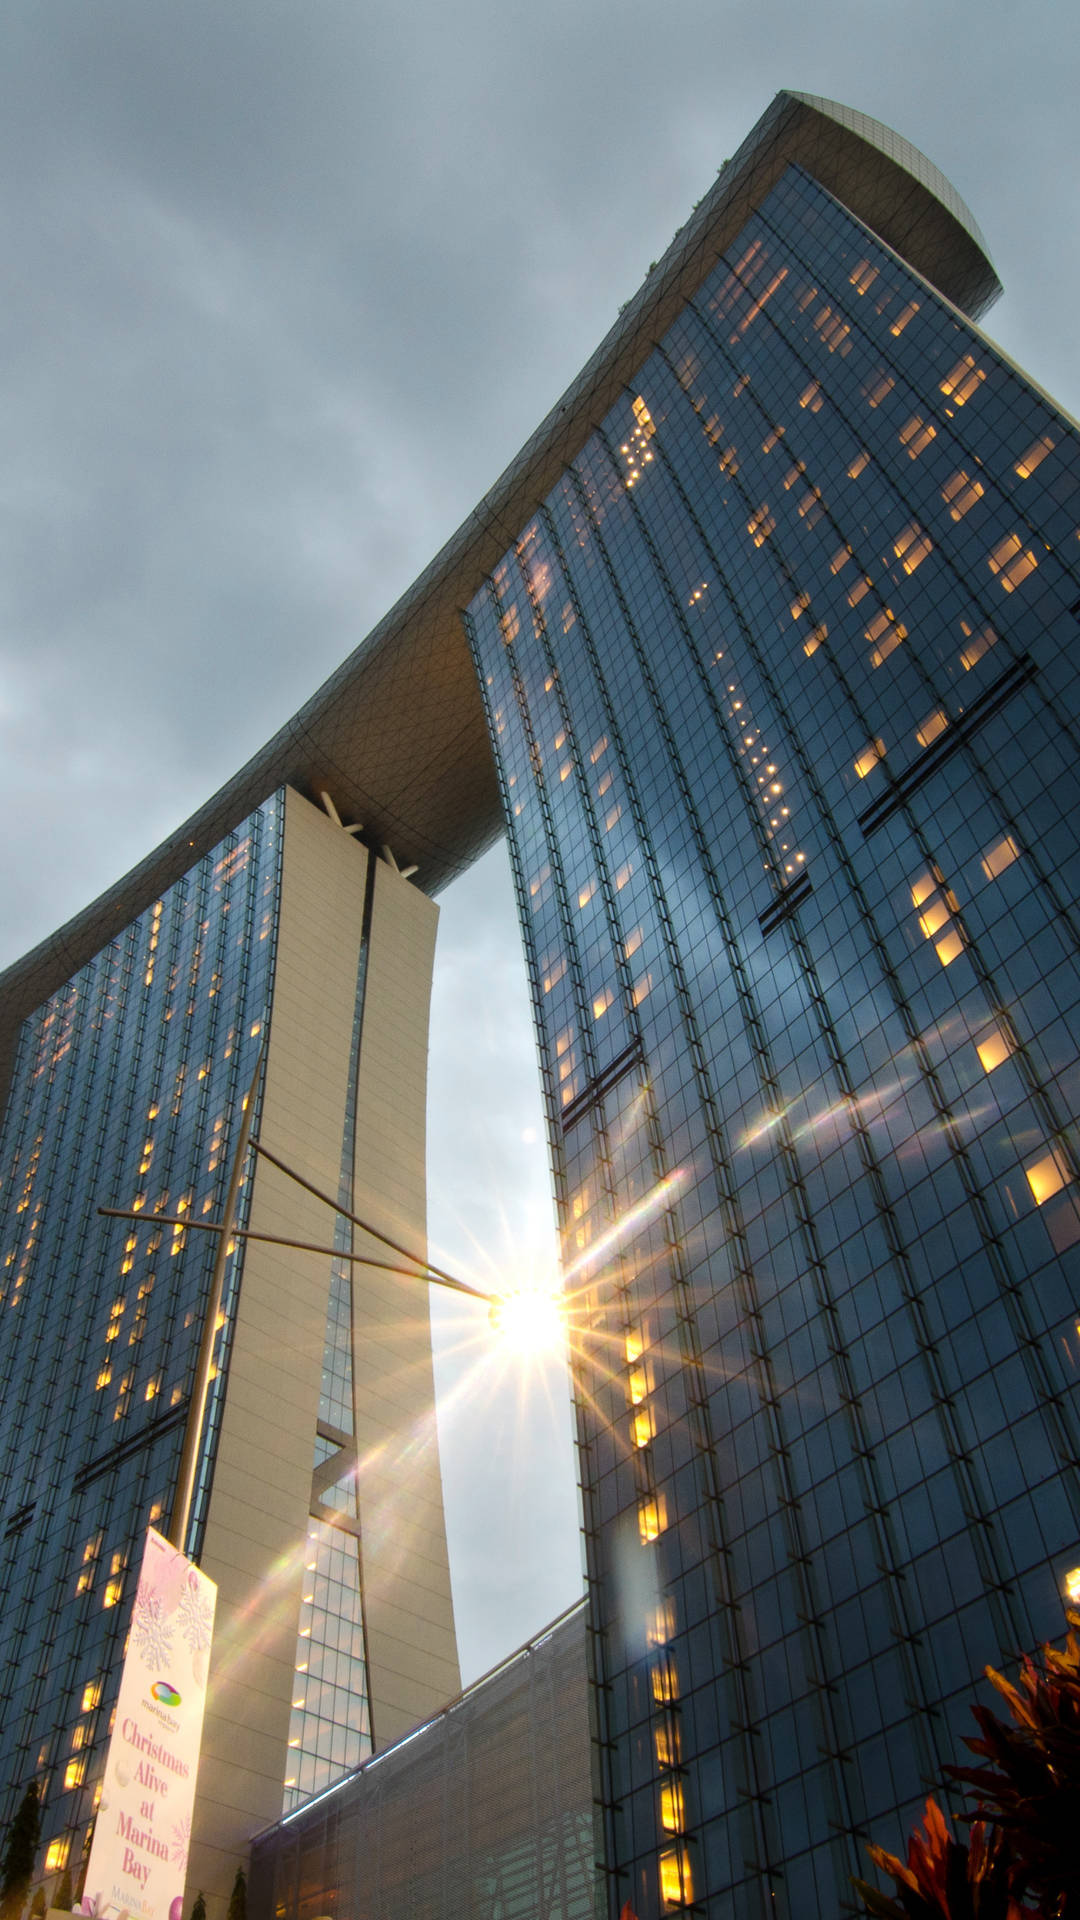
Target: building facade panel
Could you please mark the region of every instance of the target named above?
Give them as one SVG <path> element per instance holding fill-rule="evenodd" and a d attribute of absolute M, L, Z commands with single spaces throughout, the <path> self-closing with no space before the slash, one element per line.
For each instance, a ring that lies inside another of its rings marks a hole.
<path fill-rule="evenodd" d="M 44 1789 L 47 1884 L 68 1864 L 76 1877 L 94 1814 L 145 1524 L 168 1528 L 216 1242 L 197 1223 L 221 1218 L 241 1105 L 259 1058 L 258 1139 L 329 1199 L 328 1205 L 262 1158 L 251 1162 L 241 1188 L 241 1226 L 336 1251 L 336 1258 L 254 1240 L 230 1256 L 188 1546 L 218 1585 L 219 1600 L 188 1878 L 215 1903 L 226 1896 L 253 1831 L 434 1709 L 459 1687 L 446 1561 L 425 1290 L 414 1280 L 389 1302 L 378 1271 L 351 1261 L 355 1232 L 333 1206 L 371 1211 L 392 1194 L 395 1236 L 421 1261 L 424 1254 L 423 1122 L 427 1006 L 437 909 L 328 814 L 289 789 L 272 798 L 24 1025 L 0 1153 L 3 1254 L 5 1702 L 4 1802 L 11 1808 L 31 1774 Z M 369 1487 L 371 1457 L 413 1462 L 410 1486 L 429 1566 L 402 1566 L 382 1487 Z M 365 1318 L 392 1315 L 381 1334 L 397 1365 L 368 1393 Z M 100 1202 L 133 1208 L 135 1220 L 99 1220 Z M 417 1630 L 382 1631 L 397 1609 Z M 393 1730 L 373 1725 L 372 1698 Z"/>
<path fill-rule="evenodd" d="M 909 1815 L 955 1745 L 972 1680 L 985 1662 L 1061 1628 L 1063 1575 L 1077 1554 L 1076 1193 L 1075 650 L 1080 449 L 1074 428 L 967 321 L 800 168 L 787 169 L 472 601 L 467 619 L 500 770 L 549 1096 L 571 1298 L 580 1321 L 578 1393 L 613 1912 L 627 1895 L 645 1911 L 726 1897 L 733 1912 L 835 1910 L 868 1830 Z"/>

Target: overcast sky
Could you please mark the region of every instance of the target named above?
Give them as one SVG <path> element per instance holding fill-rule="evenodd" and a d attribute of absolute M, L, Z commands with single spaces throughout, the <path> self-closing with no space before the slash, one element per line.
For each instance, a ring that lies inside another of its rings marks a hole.
<path fill-rule="evenodd" d="M 975 210 L 1007 290 L 988 328 L 1063 403 L 1077 411 L 1078 38 L 1072 1 L 918 0 L 653 0 L 456 0 L 287 0 L 4 0 L 0 29 L 0 771 L 4 808 L 0 965 L 16 956 L 121 874 L 238 766 L 356 644 L 462 519 L 568 382 L 779 86 L 826 94 L 878 116 L 926 150 Z M 497 1276 L 551 1231 L 532 1049 L 504 856 L 494 853 L 445 896 L 432 1061 L 432 1236 L 445 1260 Z M 460 1326 L 441 1314 L 443 1441 L 464 1671 L 475 1675 L 575 1597 L 580 1581 L 567 1411 L 552 1377 L 512 1394 L 482 1370 L 461 1391 Z"/>

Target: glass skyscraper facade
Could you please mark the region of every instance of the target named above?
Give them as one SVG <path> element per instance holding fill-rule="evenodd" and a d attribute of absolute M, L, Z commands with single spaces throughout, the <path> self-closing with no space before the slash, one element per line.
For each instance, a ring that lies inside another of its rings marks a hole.
<path fill-rule="evenodd" d="M 265 803 L 41 1007 L 22 1027 L 0 1146 L 0 1508 L 4 1513 L 0 1623 L 4 1790 L 12 1805 L 31 1775 L 46 1781 L 44 1839 L 50 1871 L 80 1864 L 71 1842 L 84 1834 L 96 1804 L 146 1526 L 167 1529 L 215 1252 L 214 1235 L 156 1222 L 156 1216 L 221 1218 L 229 1172 L 228 1128 L 249 1085 L 269 1012 L 278 918 L 283 806 L 279 796 Z M 188 1548 L 198 1555 L 213 1464 L 242 1251 L 229 1260 L 216 1363 Z M 100 1204 L 138 1210 L 134 1223 L 98 1217 Z"/>
<path fill-rule="evenodd" d="M 1075 429 L 967 320 L 804 170 L 789 165 L 745 222 L 473 597 L 466 618 L 498 763 L 546 1080 L 571 1304 L 610 1909 L 822 1916 L 840 1910 L 870 1835 L 895 1844 L 959 1742 L 982 1666 L 1063 1630 L 1063 1583 L 1080 1554 L 1077 1115 L 1078 1067 L 1076 690 L 1080 447 Z"/>

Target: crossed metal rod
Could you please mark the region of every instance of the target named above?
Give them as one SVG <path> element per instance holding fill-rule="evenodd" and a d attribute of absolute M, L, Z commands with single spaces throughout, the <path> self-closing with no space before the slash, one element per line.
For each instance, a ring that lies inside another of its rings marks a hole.
<path fill-rule="evenodd" d="M 260 1048 L 252 1081 L 243 1103 L 241 1126 L 232 1162 L 222 1221 L 217 1222 L 104 1206 L 97 1208 L 99 1216 L 217 1234 L 218 1241 L 208 1303 L 203 1325 L 168 1534 L 169 1541 L 183 1552 L 193 1498 L 227 1261 L 232 1241 L 245 1239 L 318 1254 L 354 1265 L 362 1265 L 471 1296 L 491 1307 L 498 1304 L 498 1297 L 476 1288 L 417 1255 L 352 1212 L 291 1167 L 251 1135 L 257 1088 L 263 1065 L 263 1052 Z M 406 1267 L 357 1253 L 236 1226 L 236 1215 L 241 1181 L 249 1148 L 350 1224 L 412 1264 Z"/>

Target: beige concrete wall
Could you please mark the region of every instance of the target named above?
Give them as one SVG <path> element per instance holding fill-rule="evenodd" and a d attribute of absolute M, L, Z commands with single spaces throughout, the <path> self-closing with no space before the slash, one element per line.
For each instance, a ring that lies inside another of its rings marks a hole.
<path fill-rule="evenodd" d="M 427 1288 L 419 1283 L 357 1267 L 354 1282 L 354 1367 L 366 1623 L 373 1736 L 377 1749 L 389 1745 L 458 1691 L 460 1683 L 450 1592 L 433 1390 Z M 421 1256 L 426 1254 L 425 1136 L 428 1002 L 438 915 L 433 902 L 381 861 L 377 866 L 360 1063 L 354 1169 L 354 1211 Z M 395 1258 L 370 1241 L 373 1259 Z"/>
<path fill-rule="evenodd" d="M 216 1920 L 252 1834 L 281 1814 L 330 1272 L 327 1258 L 250 1244 L 245 1261 L 202 1565 L 219 1586 L 218 1611 L 187 1888 L 203 1890 Z M 386 1745 L 457 1693 L 459 1681 L 448 1576 L 425 1288 L 354 1268 L 355 1384 L 364 1588 L 373 1728 L 376 1745 Z M 260 1133 L 267 1145 L 329 1193 L 337 1192 L 368 853 L 318 810 L 292 792 L 287 794 L 281 910 Z M 357 1101 L 355 1211 L 419 1252 L 424 1252 L 427 1021 L 437 908 L 381 860 L 377 863 Z M 334 1214 L 262 1161 L 256 1171 L 250 1226 L 329 1246 Z"/>
<path fill-rule="evenodd" d="M 328 1259 L 250 1243 L 245 1259 L 202 1563 L 220 1589 L 187 1889 L 226 1898 L 252 1832 L 280 1816 L 330 1274 Z M 338 1192 L 348 1065 L 368 854 L 318 810 L 290 791 L 286 799 L 281 909 L 259 1135 L 282 1158 L 331 1194 Z M 335 1227 L 332 1212 L 262 1161 L 257 1167 L 249 1224 L 255 1229 L 330 1245 Z"/>

